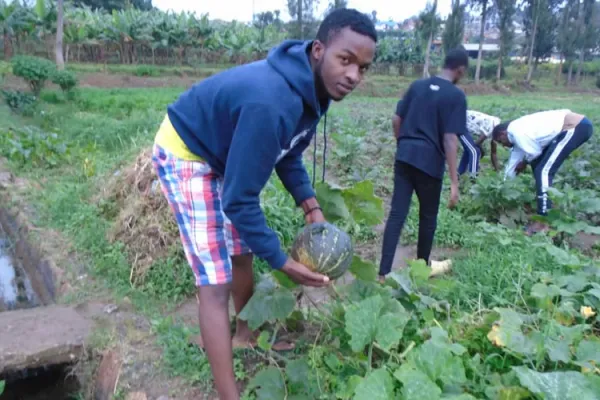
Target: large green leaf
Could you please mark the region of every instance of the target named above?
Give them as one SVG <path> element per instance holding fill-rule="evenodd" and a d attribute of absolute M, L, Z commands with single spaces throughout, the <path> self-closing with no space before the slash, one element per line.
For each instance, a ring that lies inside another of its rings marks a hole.
<path fill-rule="evenodd" d="M 589 277 L 584 273 L 577 273 L 579 274 L 562 276 L 557 279 L 557 284 L 561 287 L 566 287 L 567 290 L 575 293 L 583 291 L 589 284 Z"/>
<path fill-rule="evenodd" d="M 542 373 L 531 370 L 525 367 L 513 367 L 513 370 L 516 372 L 521 384 L 535 394 L 542 395 L 544 400 L 600 400 L 600 394 L 595 393 L 591 381 L 587 379 L 583 374 L 573 371 L 565 371 Z"/>
<path fill-rule="evenodd" d="M 373 371 L 358 384 L 355 393 L 354 400 L 389 400 L 394 398 L 394 386 L 392 377 L 384 367 Z"/>
<path fill-rule="evenodd" d="M 375 281 L 377 277 L 378 272 L 376 266 L 372 263 L 363 259 L 356 255 L 354 255 L 350 268 L 350 272 L 358 279 L 366 281 Z"/>
<path fill-rule="evenodd" d="M 247 321 L 251 329 L 256 330 L 266 322 L 272 322 L 285 320 L 290 315 L 294 308 L 295 304 L 295 297 L 289 289 L 279 286 L 274 277 L 270 274 L 262 274 L 259 282 L 256 286 L 254 294 L 250 299 L 239 315 L 240 319 Z"/>
<path fill-rule="evenodd" d="M 402 400 L 422 399 L 435 400 L 440 398 L 442 391 L 426 374 L 410 365 L 405 363 L 394 373 L 394 377 L 400 381 L 403 385 L 402 390 Z"/>
<path fill-rule="evenodd" d="M 276 367 L 270 367 L 261 371 L 253 378 L 252 378 L 248 384 L 248 389 L 255 389 L 258 400 L 279 400 L 285 398 L 286 391 L 285 388 L 285 383 L 281 373 Z"/>
<path fill-rule="evenodd" d="M 545 332 L 539 334 L 546 350 L 551 361 L 556 362 L 560 361 L 561 362 L 567 363 L 571 361 L 571 347 L 573 343 L 581 340 L 587 327 L 586 325 L 577 325 L 570 327 L 564 326 L 553 320 L 552 319 L 546 328 Z"/>
<path fill-rule="evenodd" d="M 342 193 L 345 203 L 353 218 L 356 222 L 366 224 L 372 226 L 379 224 L 383 221 L 384 213 L 383 200 L 375 195 L 372 181 L 366 180 L 357 183 L 352 187 L 343 190 Z"/>
<path fill-rule="evenodd" d="M 353 351 L 358 352 L 362 351 L 366 345 L 370 344 L 375 339 L 377 321 L 384 302 L 381 296 L 377 295 L 366 299 L 357 304 L 350 305 L 345 314 L 345 318 L 346 324 L 345 329 L 351 336 L 350 344 Z"/>
<path fill-rule="evenodd" d="M 576 355 L 577 364 L 590 369 L 593 369 L 595 364 L 596 367 L 600 367 L 600 341 L 596 340 L 594 341 L 586 340 L 582 340 L 579 344 L 576 351 Z"/>
<path fill-rule="evenodd" d="M 439 380 L 445 384 L 451 385 L 454 384 L 462 384 L 466 382 L 466 378 L 464 366 L 461 359 L 453 354 L 451 350 L 445 346 L 441 346 L 432 340 L 429 340 L 408 355 L 408 361 L 418 369 L 425 373 L 431 380 L 435 382 Z"/>
<path fill-rule="evenodd" d="M 286 366 L 286 375 L 288 379 L 291 383 L 304 383 L 308 381 L 309 377 L 309 365 L 305 359 L 298 359 L 289 361 Z"/>
<path fill-rule="evenodd" d="M 317 183 L 315 188 L 317 199 L 322 209 L 324 215 L 327 220 L 333 223 L 340 220 L 347 220 L 350 216 L 350 212 L 346 204 L 342 193 L 342 189 L 338 187 L 335 187 L 327 183 Z"/>
<path fill-rule="evenodd" d="M 572 254 L 567 251 L 553 245 L 549 244 L 545 246 L 547 251 L 555 260 L 558 264 L 566 266 L 577 266 L 581 265 L 581 261 L 579 259 L 576 255 Z"/>
<path fill-rule="evenodd" d="M 384 300 L 380 295 L 376 295 L 349 306 L 345 312 L 346 332 L 351 336 L 350 345 L 353 351 L 358 352 L 362 351 L 365 347 L 375 341 L 383 348 L 388 349 L 396 345 L 402 337 L 404 328 L 410 318 L 410 314 L 403 308 L 399 302 L 393 299 Z"/>

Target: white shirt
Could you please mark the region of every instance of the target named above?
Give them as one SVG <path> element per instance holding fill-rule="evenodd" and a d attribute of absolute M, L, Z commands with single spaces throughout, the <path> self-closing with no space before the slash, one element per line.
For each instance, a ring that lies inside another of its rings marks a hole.
<path fill-rule="evenodd" d="M 509 140 L 513 145 L 508 163 L 505 172 L 505 179 L 512 178 L 516 175 L 515 169 L 518 164 L 525 159 L 529 163 L 541 155 L 545 147 L 558 135 L 562 132 L 566 115 L 571 112 L 569 109 L 560 109 L 540 112 L 524 116 L 515 120 L 509 124 L 507 131 Z"/>
<path fill-rule="evenodd" d="M 501 123 L 500 118 L 493 116 L 480 112 L 472 110 L 467 110 L 467 130 L 473 135 L 481 136 L 482 135 L 489 139 L 495 126 Z"/>

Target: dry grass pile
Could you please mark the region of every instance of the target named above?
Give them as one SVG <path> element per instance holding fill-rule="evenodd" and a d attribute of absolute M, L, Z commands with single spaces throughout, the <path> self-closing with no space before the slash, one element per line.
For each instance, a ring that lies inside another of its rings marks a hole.
<path fill-rule="evenodd" d="M 115 211 L 113 225 L 109 233 L 109 241 L 114 242 L 119 241 L 124 243 L 131 265 L 130 282 L 135 285 L 142 283 L 147 272 L 156 260 L 165 259 L 169 254 L 174 245 L 179 245 L 179 234 L 174 216 L 163 194 L 157 177 L 152 164 L 152 152 L 150 148 L 138 155 L 134 163 L 115 174 L 102 193 L 102 201 L 110 203 Z"/>

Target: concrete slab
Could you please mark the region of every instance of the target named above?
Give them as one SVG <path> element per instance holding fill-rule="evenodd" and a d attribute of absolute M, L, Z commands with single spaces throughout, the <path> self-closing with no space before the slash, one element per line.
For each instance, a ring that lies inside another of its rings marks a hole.
<path fill-rule="evenodd" d="M 52 305 L 22 310 L 9 311 L 0 313 L 0 374 L 18 371 L 27 368 L 32 368 L 66 363 L 75 361 L 84 353 L 86 340 L 91 332 L 91 322 L 79 315 L 73 308 L 59 305 Z"/>

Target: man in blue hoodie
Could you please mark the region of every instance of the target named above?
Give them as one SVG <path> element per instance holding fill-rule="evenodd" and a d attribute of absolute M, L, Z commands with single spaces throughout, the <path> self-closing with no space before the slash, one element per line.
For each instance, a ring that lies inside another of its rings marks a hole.
<path fill-rule="evenodd" d="M 231 292 L 237 314 L 241 311 L 253 294 L 252 253 L 265 260 L 273 269 L 281 270 L 297 283 L 316 287 L 328 285 L 328 278 L 309 269 L 286 255 L 275 233 L 267 225 L 259 200 L 260 193 L 274 170 L 304 213 L 306 224 L 325 221 L 302 160 L 302 153 L 310 143 L 320 119 L 328 109 L 331 100 L 340 101 L 357 87 L 373 60 L 376 48 L 377 34 L 369 17 L 353 9 L 339 9 L 330 13 L 321 24 L 315 41 L 288 40 L 271 50 L 266 59 L 226 70 L 195 85 L 170 106 L 155 139 L 153 161 L 163 191 L 176 217 L 186 256 L 196 278 L 202 346 L 206 349 L 220 400 L 239 399 L 232 366 L 232 346 L 247 346 L 256 339 L 246 323 L 238 319 L 234 338 L 230 336 L 228 305 Z"/>

